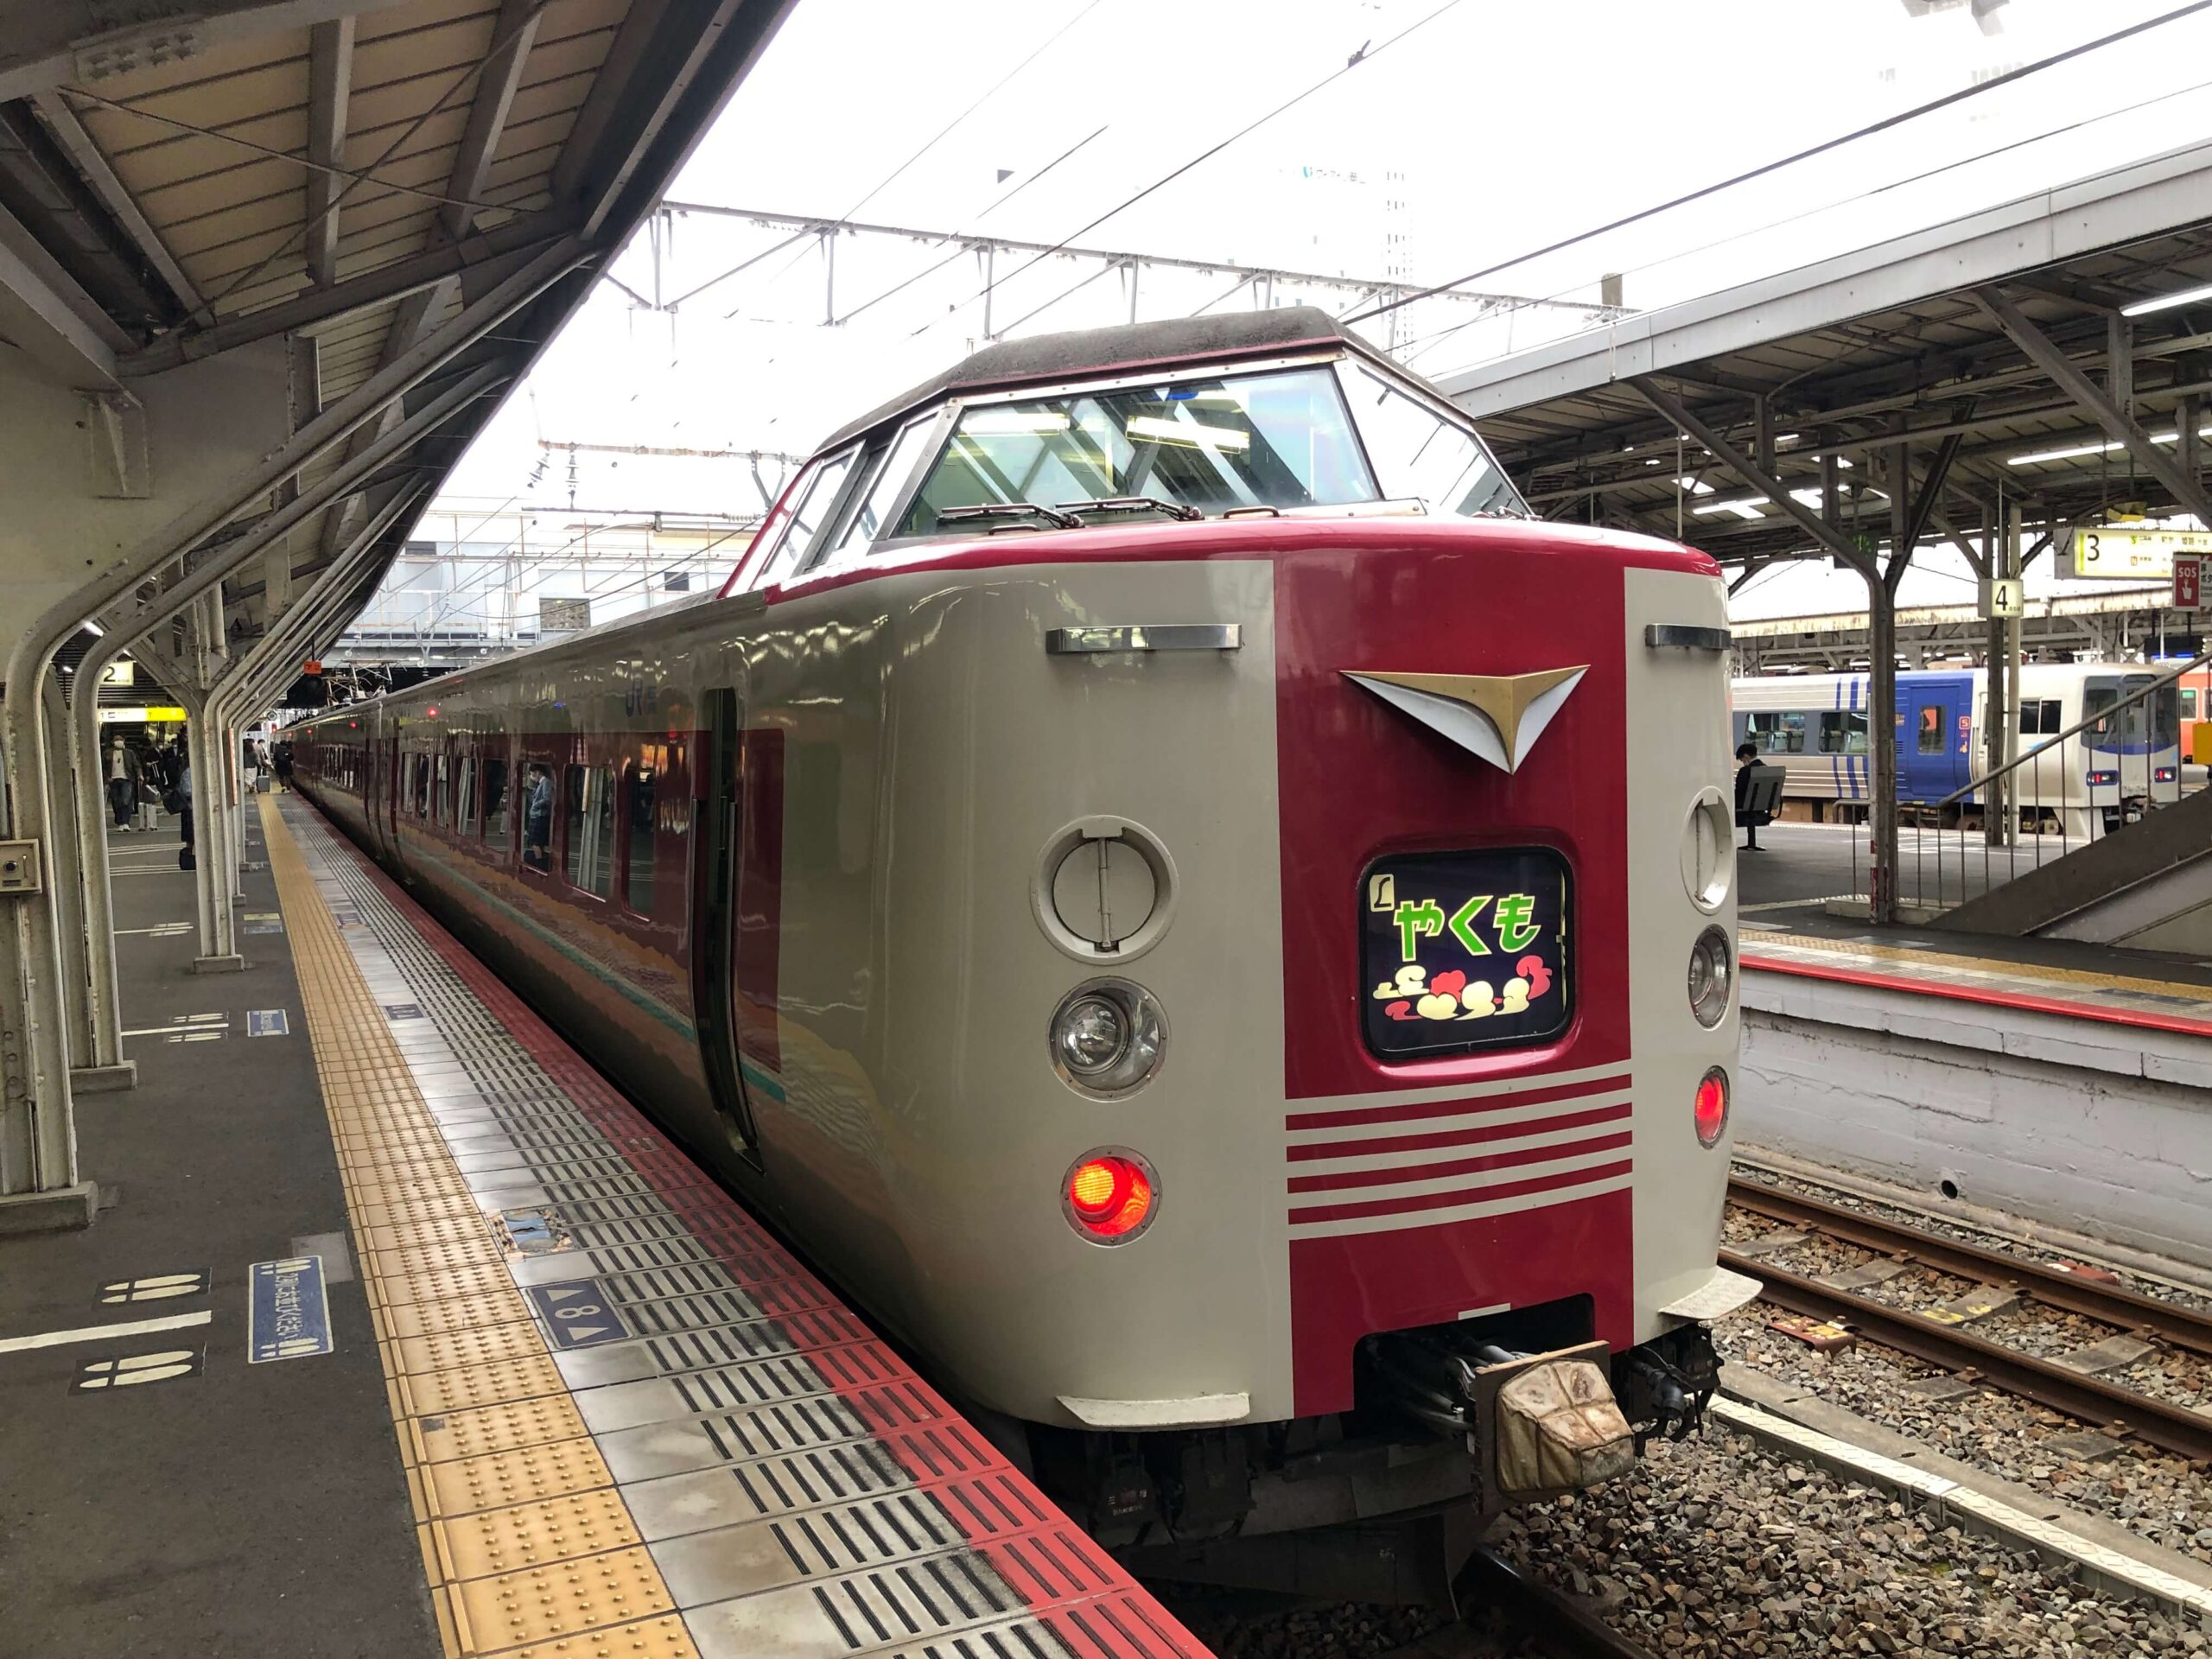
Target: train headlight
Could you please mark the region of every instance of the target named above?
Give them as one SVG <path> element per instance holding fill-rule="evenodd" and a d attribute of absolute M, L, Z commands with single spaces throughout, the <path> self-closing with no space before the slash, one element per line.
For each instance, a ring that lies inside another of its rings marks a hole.
<path fill-rule="evenodd" d="M 2117 785 L 2119 775 L 2117 770 L 2092 770 L 2087 775 L 2087 784 L 2092 787 Z"/>
<path fill-rule="evenodd" d="M 1698 937 L 1690 954 L 1688 969 L 1688 995 L 1692 1013 L 1700 1026 L 1710 1028 L 1719 1024 L 1726 1013 L 1730 1000 L 1733 974 L 1732 955 L 1725 930 L 1717 925 L 1708 927 Z"/>
<path fill-rule="evenodd" d="M 2172 783 L 2177 780 L 2178 772 L 2177 768 L 2169 766 L 2160 766 L 2155 769 L 2154 781 L 2160 783 Z"/>
<path fill-rule="evenodd" d="M 1094 1243 L 1110 1245 L 1126 1243 L 1141 1234 L 1157 1216 L 1160 1186 L 1151 1166 L 1139 1154 L 1123 1148 L 1106 1147 L 1087 1153 L 1070 1167 L 1062 1186 L 1063 1211 L 1078 1234 Z"/>
<path fill-rule="evenodd" d="M 1161 1065 L 1167 1037 L 1166 1023 L 1158 1001 L 1141 987 L 1128 980 L 1103 977 L 1079 985 L 1062 1000 L 1051 1019 L 1048 1035 L 1050 1053 L 1055 1071 L 1073 1089 L 1093 1098 L 1109 1099 L 1123 1096 L 1147 1084 Z"/>
<path fill-rule="evenodd" d="M 1729 1108 L 1729 1085 L 1726 1071 L 1717 1066 L 1709 1070 L 1698 1084 L 1694 1099 L 1694 1125 L 1700 1144 L 1709 1150 L 1717 1145 L 1726 1129 Z"/>

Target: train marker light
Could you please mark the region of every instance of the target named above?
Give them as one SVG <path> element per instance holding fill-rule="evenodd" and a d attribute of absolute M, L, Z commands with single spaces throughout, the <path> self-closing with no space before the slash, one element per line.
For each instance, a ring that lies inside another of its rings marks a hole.
<path fill-rule="evenodd" d="M 1719 1024 L 1728 1008 L 1732 984 L 1732 957 L 1726 933 L 1720 926 L 1712 925 L 1704 930 L 1694 944 L 1688 963 L 1688 995 L 1692 1013 L 1700 1026 L 1710 1028 Z"/>
<path fill-rule="evenodd" d="M 1700 1145 L 1709 1149 L 1717 1145 L 1726 1126 L 1729 1104 L 1729 1089 L 1726 1071 L 1717 1066 L 1709 1070 L 1698 1084 L 1694 1102 L 1694 1124 Z"/>
<path fill-rule="evenodd" d="M 1144 1231 L 1157 1212 L 1158 1185 L 1150 1165 L 1135 1153 L 1121 1149 L 1101 1148 L 1085 1154 L 1071 1167 L 1063 1185 L 1063 1211 L 1079 1234 L 1099 1244 L 1117 1244 L 1128 1242 Z"/>
<path fill-rule="evenodd" d="M 2117 785 L 2119 774 L 2116 770 L 2093 770 L 2087 774 L 2087 782 L 2091 786 Z"/>
<path fill-rule="evenodd" d="M 2171 783 L 2176 781 L 2177 777 L 2177 768 L 2167 766 L 2160 766 L 2155 769 L 2154 780 L 2158 783 Z"/>

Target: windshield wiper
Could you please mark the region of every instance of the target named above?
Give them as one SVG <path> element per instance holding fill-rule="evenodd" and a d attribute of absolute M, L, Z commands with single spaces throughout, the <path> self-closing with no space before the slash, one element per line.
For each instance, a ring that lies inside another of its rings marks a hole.
<path fill-rule="evenodd" d="M 1171 502 L 1158 498 L 1139 495 L 1058 504 L 1058 511 L 1075 515 L 1154 511 L 1179 521 L 1196 522 L 1203 519 L 1205 514 L 1194 506 Z"/>
<path fill-rule="evenodd" d="M 1060 529 L 1081 528 L 1080 520 L 1067 513 L 1030 502 L 965 505 L 939 510 L 936 515 L 938 524 L 997 518 L 1038 519 Z M 1011 524 L 1005 528 L 1036 528 L 1035 524 Z"/>

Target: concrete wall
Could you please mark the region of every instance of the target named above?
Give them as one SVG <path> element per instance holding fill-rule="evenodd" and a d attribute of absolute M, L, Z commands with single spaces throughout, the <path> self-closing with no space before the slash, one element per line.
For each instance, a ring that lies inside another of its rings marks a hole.
<path fill-rule="evenodd" d="M 1874 988 L 1755 971 L 1745 976 L 1737 1130 L 1744 1141 L 1931 1192 L 1948 1179 L 1962 1199 L 2152 1251 L 2212 1266 L 2212 1040 L 1931 997 L 1905 1004 Z"/>
<path fill-rule="evenodd" d="M 79 391 L 0 351 L 0 662 L 30 620 L 227 480 L 277 447 L 289 435 L 284 342 L 272 340 L 132 384 L 143 420 L 142 497 L 104 497 L 93 454 L 94 431 Z"/>

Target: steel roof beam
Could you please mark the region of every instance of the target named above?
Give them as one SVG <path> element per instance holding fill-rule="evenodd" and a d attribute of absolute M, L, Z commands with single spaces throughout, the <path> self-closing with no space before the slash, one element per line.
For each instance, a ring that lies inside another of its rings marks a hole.
<path fill-rule="evenodd" d="M 2021 351 L 2080 405 L 2182 505 L 2205 524 L 2212 524 L 2212 496 L 2206 493 L 2201 479 L 2183 470 L 2177 460 L 2154 443 L 2139 423 L 2075 365 L 2071 359 L 1993 285 L 1973 289 L 1973 297 Z"/>
<path fill-rule="evenodd" d="M 514 221 L 450 245 L 421 254 L 201 329 L 175 331 L 117 359 L 118 372 L 131 377 L 156 373 L 276 335 L 325 327 L 346 316 L 415 294 L 457 275 L 480 283 L 497 283 L 569 237 L 574 225 L 562 217 L 537 216 Z"/>
<path fill-rule="evenodd" d="M 9 311 L 18 310 L 18 327 L 26 336 L 15 341 L 54 372 L 79 385 L 112 388 L 118 385 L 119 355 L 134 343 L 17 219 L 0 207 L 0 289 L 14 297 L 14 307 L 0 303 L 0 324 L 9 321 Z"/>
<path fill-rule="evenodd" d="M 337 174 L 321 169 L 343 168 L 356 20 L 350 15 L 315 25 L 310 32 L 308 158 L 315 164 L 305 181 L 308 224 L 307 250 L 308 269 L 316 285 L 327 289 L 336 283 L 336 262 L 340 230 L 340 196 L 343 182 Z"/>
<path fill-rule="evenodd" d="M 196 289 L 150 224 L 61 92 L 53 91 L 39 93 L 31 100 L 40 118 L 134 247 L 188 312 L 200 308 L 203 302 Z"/>
<path fill-rule="evenodd" d="M 408 0 L 156 0 L 124 9 L 107 0 L 31 0 L 10 8 L 5 43 L 0 43 L 0 101 L 26 97 L 71 82 L 87 85 L 168 57 L 200 53 L 272 31 L 298 29 L 345 16 L 390 9 Z M 124 11 L 137 12 L 141 20 L 116 27 L 115 16 Z"/>
<path fill-rule="evenodd" d="M 1696 440 L 1748 484 L 1767 494 L 1769 499 L 1819 543 L 1872 581 L 1880 580 L 1873 560 L 1825 521 L 1792 497 L 1786 484 L 1767 474 L 1731 441 L 1698 418 L 1674 396 L 1643 378 L 1627 383 L 1662 416 Z"/>

